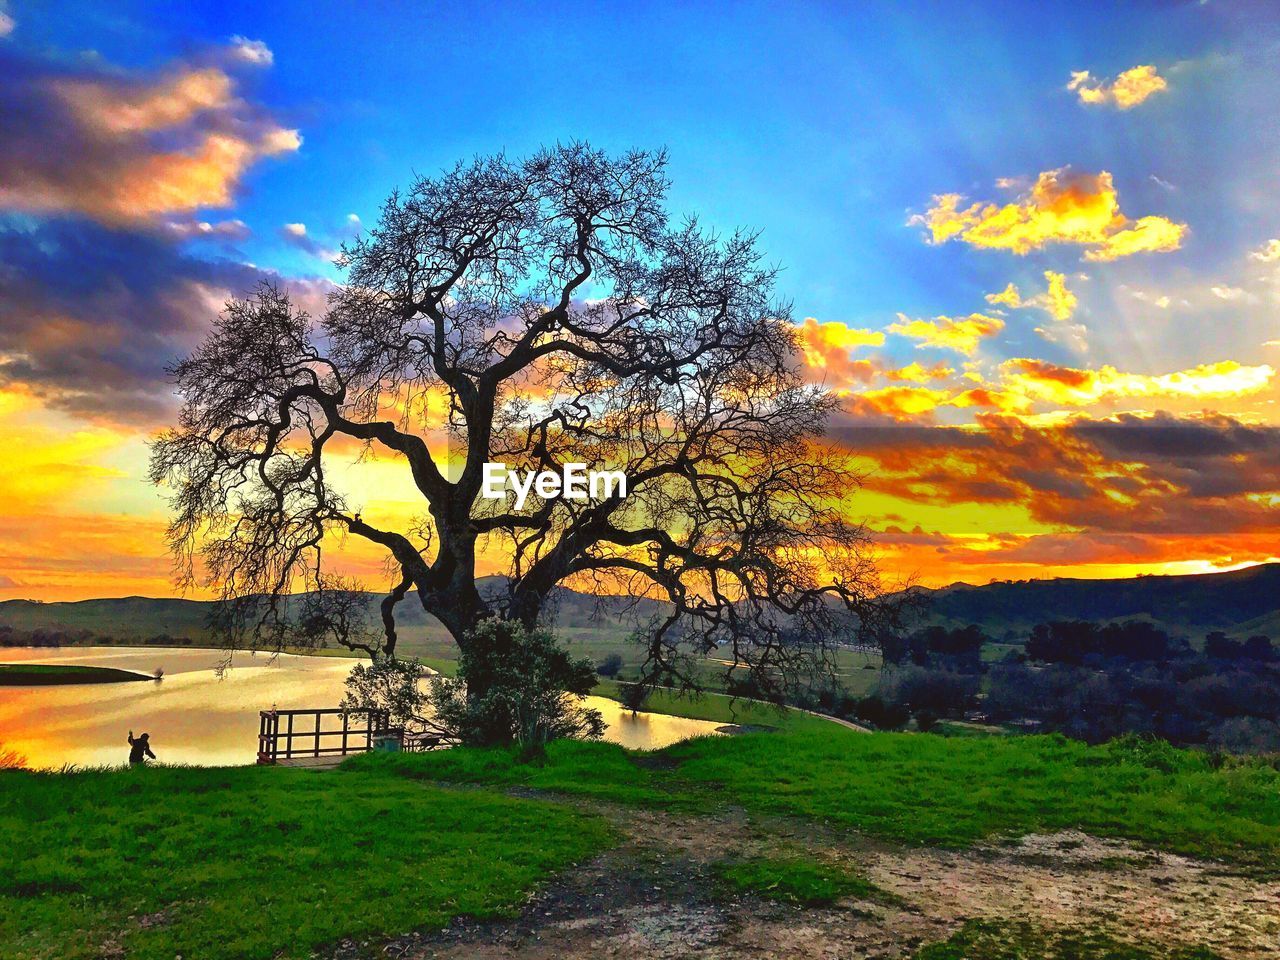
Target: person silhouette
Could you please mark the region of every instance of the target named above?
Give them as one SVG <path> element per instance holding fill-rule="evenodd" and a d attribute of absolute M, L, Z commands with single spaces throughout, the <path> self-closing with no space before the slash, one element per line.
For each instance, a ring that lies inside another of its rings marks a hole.
<path fill-rule="evenodd" d="M 145 732 L 135 739 L 130 729 L 128 740 L 131 750 L 129 760 L 129 764 L 145 764 L 144 756 L 156 760 L 156 755 L 152 752 L 149 742 L 149 734 Z"/>

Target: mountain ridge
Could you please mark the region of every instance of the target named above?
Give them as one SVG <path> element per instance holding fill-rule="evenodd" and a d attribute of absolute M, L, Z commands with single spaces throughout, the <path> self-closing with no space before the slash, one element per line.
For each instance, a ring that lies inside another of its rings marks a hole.
<path fill-rule="evenodd" d="M 1173 631 L 1187 633 L 1219 629 L 1229 632 L 1268 632 L 1280 637 L 1280 562 L 1276 562 L 1218 573 L 1144 576 L 1106 580 L 1063 577 L 1039 580 L 999 581 L 983 585 L 958 583 L 938 588 L 913 587 L 909 591 L 927 602 L 921 617 L 927 622 L 958 624 L 976 623 L 993 635 L 1020 635 L 1039 621 L 1079 619 L 1101 622 L 1129 619 L 1149 619 Z M 0 626 L 18 630 L 52 629 L 91 630 L 126 636 L 201 635 L 211 601 L 135 596 L 47 602 L 19 599 L 0 601 Z M 585 629 L 617 615 L 630 598 L 593 595 L 559 587 L 556 623 L 563 628 Z M 426 625 L 432 621 L 420 607 L 405 603 L 399 612 L 404 625 Z M 641 600 L 641 606 L 658 605 L 659 601 Z M 383 595 L 369 593 L 371 605 Z M 491 587 L 499 578 L 485 578 Z"/>

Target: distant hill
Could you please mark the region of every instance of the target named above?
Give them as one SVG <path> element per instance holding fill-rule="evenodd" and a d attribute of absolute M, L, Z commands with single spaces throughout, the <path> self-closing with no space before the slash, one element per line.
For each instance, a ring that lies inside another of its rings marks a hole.
<path fill-rule="evenodd" d="M 1211 629 L 1237 635 L 1266 634 L 1280 641 L 1280 562 L 1217 574 L 1143 577 L 1111 580 L 1060 579 L 994 583 L 981 586 L 958 584 L 936 590 L 916 588 L 926 602 L 924 616 L 929 621 L 953 625 L 976 623 L 997 639 L 1024 639 L 1031 625 L 1050 620 L 1081 619 L 1101 622 L 1145 618 L 1195 640 Z M 159 635 L 203 639 L 210 603 L 168 598 L 127 598 L 45 603 L 21 600 L 0 602 L 0 626 L 18 630 L 84 630 L 121 639 L 150 639 Z M 600 598 L 562 588 L 557 595 L 556 628 L 570 635 L 602 632 L 616 637 L 627 631 L 626 601 L 620 598 Z M 398 619 L 407 634 L 427 641 L 444 639 L 443 630 L 417 605 L 407 601 L 398 608 Z M 658 609 L 656 601 L 642 601 L 638 612 L 645 617 Z M 373 615 L 382 595 L 370 594 L 369 601 Z M 501 582 L 492 577 L 481 585 L 496 590 Z"/>
<path fill-rule="evenodd" d="M 1149 576 L 1113 580 L 1059 579 L 993 583 L 981 586 L 958 584 L 937 590 L 919 589 L 926 602 L 926 617 L 931 621 L 957 625 L 975 623 L 996 637 L 1022 638 L 1031 626 L 1044 621 L 1077 619 L 1101 622 L 1143 618 L 1160 624 L 1172 632 L 1195 638 L 1210 630 L 1222 630 L 1231 634 L 1263 633 L 1280 640 L 1280 562 L 1228 572 L 1201 575 Z"/>
<path fill-rule="evenodd" d="M 121 640 L 152 640 L 159 637 L 184 638 L 197 643 L 205 639 L 212 602 L 170 598 L 134 597 L 62 602 L 42 602 L 27 600 L 0 601 L 0 629 L 28 632 L 37 630 L 78 632 L 84 631 Z M 553 597 L 557 628 L 569 632 L 592 630 L 617 634 L 626 632 L 631 601 L 617 597 L 600 597 L 559 588 Z M 410 597 L 397 607 L 397 623 L 408 637 L 444 640 L 444 630 Z M 377 624 L 382 594 L 368 594 L 371 622 Z M 501 590 L 501 578 L 491 577 L 480 580 L 481 593 Z M 657 609 L 657 601 L 638 601 L 634 612 L 646 617 Z"/>

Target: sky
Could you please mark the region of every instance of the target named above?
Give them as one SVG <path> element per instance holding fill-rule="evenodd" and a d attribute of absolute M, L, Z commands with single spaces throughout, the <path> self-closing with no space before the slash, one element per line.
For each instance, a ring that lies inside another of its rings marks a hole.
<path fill-rule="evenodd" d="M 794 311 L 806 374 L 842 396 L 831 430 L 864 480 L 848 514 L 868 524 L 888 576 L 930 584 L 1060 576 L 1106 577 L 1229 569 L 1280 555 L 1280 107 L 1280 12 L 1263 2 L 727 4 L 563 3 L 131 3 L 0 0 L 0 598 L 66 599 L 175 592 L 164 544 L 165 497 L 146 482 L 147 441 L 177 415 L 164 368 L 199 342 L 223 302 L 272 277 L 317 312 L 343 272 L 331 262 L 339 246 L 372 224 L 391 190 L 478 154 L 526 155 L 557 141 L 586 140 L 603 149 L 668 148 L 672 214 L 696 213 L 711 227 L 757 229 Z M 386 462 L 351 478 L 367 509 L 394 510 L 407 493 Z M 368 573 L 377 564 L 355 552 L 348 562 Z"/>

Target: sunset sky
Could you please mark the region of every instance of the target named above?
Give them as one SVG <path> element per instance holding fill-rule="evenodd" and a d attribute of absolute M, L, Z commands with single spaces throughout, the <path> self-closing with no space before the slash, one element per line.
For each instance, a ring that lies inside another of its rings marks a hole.
<path fill-rule="evenodd" d="M 0 599 L 173 594 L 164 543 L 165 499 L 145 481 L 148 439 L 175 416 L 163 367 L 198 343 L 223 301 L 275 277 L 315 312 L 342 272 L 331 263 L 340 244 L 372 223 L 391 189 L 480 152 L 524 156 L 544 144 L 581 138 L 607 150 L 668 147 L 672 214 L 697 213 L 713 227 L 757 227 L 793 308 L 808 373 L 844 397 L 831 435 L 848 447 L 866 482 L 848 510 L 875 530 L 887 574 L 927 582 L 1211 571 L 1280 556 L 1280 10 L 1250 2 L 738 4 L 555 3 L 131 3 L 0 0 Z M 356 497 L 368 511 L 409 512 L 409 492 L 390 461 L 351 474 Z M 377 570 L 374 558 L 351 554 L 354 569 Z"/>

